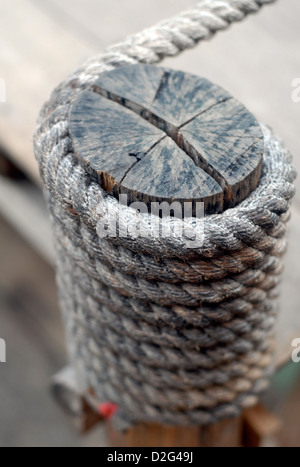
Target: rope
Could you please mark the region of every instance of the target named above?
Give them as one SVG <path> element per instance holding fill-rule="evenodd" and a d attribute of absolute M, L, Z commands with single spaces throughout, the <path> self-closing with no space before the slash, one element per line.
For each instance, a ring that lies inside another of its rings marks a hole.
<path fill-rule="evenodd" d="M 81 385 L 93 388 L 100 401 L 112 401 L 120 407 L 114 418 L 120 429 L 142 420 L 177 425 L 205 424 L 238 414 L 242 409 L 255 403 L 258 393 L 265 388 L 270 374 L 274 341 L 273 337 L 276 309 L 274 302 L 282 268 L 281 258 L 286 251 L 286 224 L 289 218 L 289 208 L 294 192 L 295 171 L 291 164 L 291 156 L 269 129 L 262 125 L 265 146 L 262 177 L 256 190 L 239 205 L 220 214 L 198 219 L 156 218 L 152 215 L 139 214 L 129 207 L 123 206 L 92 180 L 75 159 L 69 133 L 69 113 L 72 102 L 84 89 L 90 89 L 100 73 L 131 63 L 157 63 L 167 56 L 173 56 L 224 29 L 275 0 L 205 0 L 181 15 L 131 37 L 88 62 L 57 88 L 41 111 L 35 138 L 35 152 L 46 189 L 54 229 L 57 251 L 57 278 L 71 362 L 75 368 Z M 167 238 L 150 236 L 153 223 L 167 228 L 171 235 Z M 128 234 L 113 237 L 102 235 L 109 230 L 117 217 L 120 231 Z M 204 228 L 204 245 L 191 247 L 187 241 L 200 235 Z M 140 236 L 134 235 L 138 224 Z M 184 230 L 185 236 L 176 235 Z"/>

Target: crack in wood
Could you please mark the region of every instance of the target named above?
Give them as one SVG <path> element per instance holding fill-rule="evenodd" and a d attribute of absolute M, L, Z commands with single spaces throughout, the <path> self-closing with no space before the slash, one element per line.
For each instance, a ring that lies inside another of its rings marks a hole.
<path fill-rule="evenodd" d="M 132 165 L 132 166 L 127 169 L 123 177 L 121 178 L 120 183 L 121 184 L 124 180 L 128 174 L 136 165 L 141 160 L 152 150 L 154 149 L 156 145 L 158 145 L 164 138 L 165 140 L 165 136 L 161 138 L 161 139 L 154 143 L 152 147 L 150 147 L 150 149 L 144 153 L 139 153 L 135 154 L 133 153 L 131 154 L 130 152 L 129 156 L 137 158 L 136 159 L 136 160 Z M 139 157 L 139 154 L 143 154 L 143 155 Z"/>
<path fill-rule="evenodd" d="M 228 189 L 228 184 L 222 174 L 214 167 L 206 161 L 201 152 L 196 150 L 180 132 L 187 125 L 193 120 L 208 111 L 222 103 L 233 98 L 229 96 L 213 104 L 207 108 L 199 112 L 177 127 L 171 123 L 137 103 L 105 89 L 100 87 L 99 85 L 93 85 L 92 91 L 111 101 L 112 101 L 130 110 L 154 126 L 162 131 L 174 141 L 176 145 L 188 155 L 192 159 L 196 166 L 203 170 L 214 179 L 223 190 Z M 169 72 L 165 72 L 162 77 L 161 82 L 158 88 L 152 103 L 154 103 L 158 98 L 164 87 L 168 85 Z M 123 181 L 126 175 L 130 172 L 131 167 L 121 181 Z M 152 148 L 147 152 L 148 154 Z"/>
<path fill-rule="evenodd" d="M 168 71 L 165 71 L 162 76 L 161 81 L 158 87 L 154 97 L 152 101 L 152 105 L 159 97 L 159 93 L 160 94 L 162 90 L 165 86 L 168 81 L 168 78 L 170 74 Z"/>

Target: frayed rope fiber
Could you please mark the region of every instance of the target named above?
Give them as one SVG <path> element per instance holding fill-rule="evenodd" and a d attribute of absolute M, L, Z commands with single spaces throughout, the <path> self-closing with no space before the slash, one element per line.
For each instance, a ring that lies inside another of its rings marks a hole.
<path fill-rule="evenodd" d="M 255 403 L 258 393 L 265 388 L 270 374 L 274 341 L 273 337 L 276 314 L 275 298 L 282 268 L 282 257 L 286 248 L 286 224 L 289 218 L 289 206 L 294 193 L 295 174 L 290 155 L 267 127 L 262 125 L 264 140 L 263 172 L 258 187 L 236 207 L 219 214 L 191 220 L 189 226 L 191 235 L 205 229 L 203 246 L 187 247 L 184 238 L 176 237 L 131 236 L 129 227 L 139 222 L 141 232 L 147 233 L 151 225 L 151 215 L 139 214 L 131 208 L 120 204 L 91 179 L 74 155 L 69 132 L 69 118 L 71 103 L 85 90 L 90 89 L 101 73 L 121 66 L 141 62 L 155 64 L 165 57 L 174 55 L 253 13 L 272 1 L 244 0 L 211 1 L 205 0 L 185 13 L 129 38 L 86 64 L 57 88 L 41 111 L 35 138 L 35 152 L 46 191 L 54 228 L 57 251 L 57 276 L 61 306 L 64 315 L 70 359 L 82 388 L 92 387 L 101 403 L 108 401 L 119 406 L 113 418 L 120 429 L 140 421 L 151 421 L 175 425 L 206 424 L 237 415 L 242 409 Z M 102 225 L 109 226 L 117 215 L 120 229 L 129 229 L 129 235 L 103 238 L 99 235 Z M 174 232 L 181 227 L 182 219 L 168 218 L 160 221 L 172 224 Z"/>

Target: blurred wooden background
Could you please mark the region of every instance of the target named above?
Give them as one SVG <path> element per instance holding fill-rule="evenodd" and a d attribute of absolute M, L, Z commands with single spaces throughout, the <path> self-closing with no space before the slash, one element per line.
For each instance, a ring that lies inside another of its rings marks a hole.
<path fill-rule="evenodd" d="M 0 235 L 0 337 L 5 338 L 8 346 L 8 364 L 0 366 L 0 446 L 35 445 L 87 445 L 105 443 L 104 437 L 98 431 L 83 440 L 79 440 L 60 413 L 55 409 L 47 393 L 48 378 L 65 362 L 61 325 L 58 311 L 53 270 L 53 249 L 47 214 L 42 196 L 38 173 L 32 150 L 32 136 L 38 111 L 54 87 L 86 59 L 128 35 L 179 12 L 196 2 L 189 0 L 154 0 L 147 2 L 136 0 L 12 0 L 0 3 L 0 78 L 6 81 L 6 103 L 0 103 Z M 266 7 L 259 13 L 177 58 L 165 60 L 164 65 L 204 76 L 221 85 L 242 102 L 262 121 L 270 125 L 282 137 L 294 156 L 294 163 L 300 172 L 299 141 L 300 105 L 292 100 L 292 81 L 300 76 L 299 48 L 300 44 L 300 0 L 280 0 L 274 5 Z M 299 189 L 293 207 L 290 236 L 290 243 L 282 289 L 277 362 L 290 362 L 291 342 L 294 337 L 300 337 L 299 302 L 300 264 L 300 197 Z M 287 418 L 299 400 L 294 396 L 293 407 L 288 400 L 281 404 L 282 416 Z M 286 384 L 283 392 L 287 392 L 294 375 L 286 372 L 284 378 Z M 290 429 L 291 435 L 280 439 L 288 446 L 296 432 Z M 300 444 L 299 434 L 294 443 Z"/>

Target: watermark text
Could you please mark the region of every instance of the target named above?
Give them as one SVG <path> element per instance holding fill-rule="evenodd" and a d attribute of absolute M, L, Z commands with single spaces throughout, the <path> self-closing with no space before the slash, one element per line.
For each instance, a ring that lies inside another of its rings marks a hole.
<path fill-rule="evenodd" d="M 295 78 L 294 80 L 293 78 L 292 85 L 291 83 L 293 89 L 291 97 L 292 97 L 292 101 L 295 103 L 299 103 L 300 101 L 300 78 Z"/>
<path fill-rule="evenodd" d="M 6 83 L 4 79 L 0 78 L 0 103 L 5 103 L 6 101 Z"/>
<path fill-rule="evenodd" d="M 292 342 L 292 347 L 295 348 L 292 352 L 291 358 L 294 363 L 299 363 L 300 361 L 300 338 L 295 338 Z"/>
<path fill-rule="evenodd" d="M 0 338 L 0 363 L 6 363 L 6 344 L 5 340 Z"/>
<path fill-rule="evenodd" d="M 181 203 L 177 201 L 169 202 L 165 201 L 161 202 L 153 202 L 148 205 L 146 203 L 137 201 L 129 204 L 127 195 L 122 193 L 119 197 L 119 205 L 126 206 L 131 209 L 134 214 L 130 223 L 119 217 L 125 215 L 120 209 L 109 213 L 109 222 L 107 217 L 99 222 L 97 226 L 97 232 L 100 238 L 115 238 L 115 237 L 136 239 L 140 237 L 159 238 L 172 238 L 183 239 L 186 247 L 191 248 L 202 247 L 204 240 L 204 227 L 203 223 L 197 224 L 197 228 L 193 228 L 193 223 L 200 219 L 204 218 L 204 202 L 198 202 L 194 203 L 190 202 Z"/>

